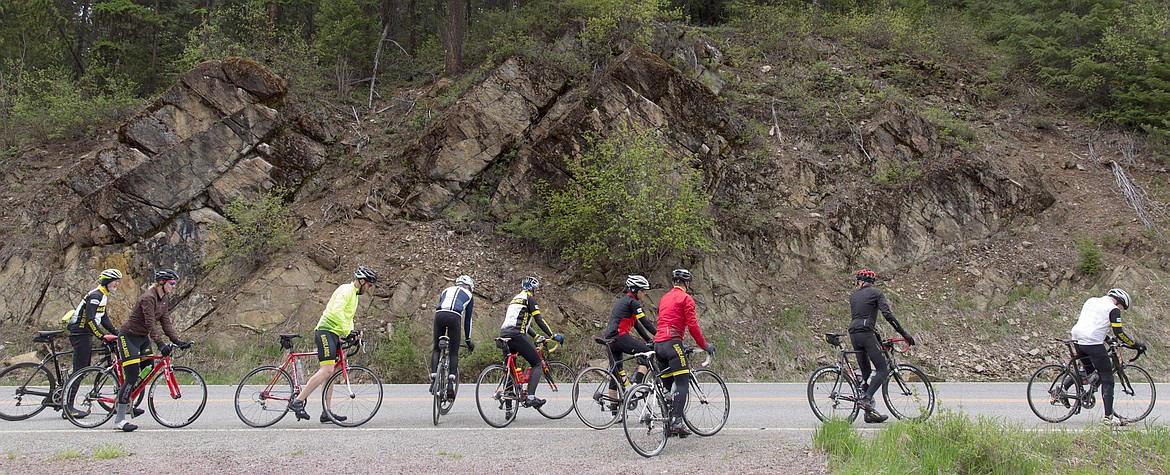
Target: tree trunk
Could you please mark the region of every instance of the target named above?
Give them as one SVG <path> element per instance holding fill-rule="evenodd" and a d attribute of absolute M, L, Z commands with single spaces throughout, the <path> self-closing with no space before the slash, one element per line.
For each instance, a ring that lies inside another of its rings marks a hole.
<path fill-rule="evenodd" d="M 415 55 L 418 45 L 417 30 L 419 26 L 418 21 L 417 0 L 408 0 L 409 30 L 409 49 L 411 56 Z"/>
<path fill-rule="evenodd" d="M 467 0 L 450 0 L 448 7 L 448 18 L 446 36 L 446 51 L 445 64 L 446 74 L 450 76 L 459 75 L 462 71 L 462 63 L 461 59 L 463 38 L 466 25 L 464 18 L 467 10 Z"/>

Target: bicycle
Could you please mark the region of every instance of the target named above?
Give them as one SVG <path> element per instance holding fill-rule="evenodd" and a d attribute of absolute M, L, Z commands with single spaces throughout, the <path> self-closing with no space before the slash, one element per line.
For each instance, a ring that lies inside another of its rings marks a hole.
<path fill-rule="evenodd" d="M 581 421 L 589 427 L 600 430 L 608 428 L 616 422 L 620 413 L 620 405 L 627 389 L 632 383 L 623 371 L 620 375 L 616 370 L 617 366 L 631 360 L 638 360 L 641 365 L 644 361 L 633 355 L 627 356 L 620 360 L 615 360 L 609 347 L 615 339 L 594 338 L 595 342 L 605 347 L 609 364 L 608 368 L 597 366 L 589 367 L 580 372 L 574 382 L 572 393 L 573 407 Z"/>
<path fill-rule="evenodd" d="M 527 396 L 525 386 L 528 382 L 531 369 L 522 372 L 517 365 L 517 354 L 508 352 L 507 342 L 512 338 L 496 338 L 497 347 L 505 351 L 503 363 L 490 365 L 479 374 L 476 384 L 476 400 L 477 408 L 483 420 L 493 427 L 500 428 L 505 427 L 515 420 L 518 410 Z M 536 407 L 537 411 L 545 417 L 551 419 L 561 419 L 573 410 L 572 403 L 570 382 L 575 380 L 576 373 L 564 362 L 545 359 L 545 353 L 551 354 L 559 348 L 559 344 L 550 347 L 549 340 L 542 336 L 535 341 L 542 366 L 545 390 L 549 393 L 544 405 Z"/>
<path fill-rule="evenodd" d="M 1067 346 L 1070 358 L 1062 365 L 1052 364 L 1043 366 L 1033 373 L 1028 384 L 1027 395 L 1030 408 L 1043 421 L 1058 423 L 1066 420 L 1083 409 L 1091 409 L 1096 406 L 1099 375 L 1095 373 L 1086 378 L 1082 359 L 1076 357 L 1075 340 L 1053 339 Z M 1114 397 L 1114 413 L 1127 423 L 1140 421 L 1149 415 L 1156 403 L 1156 388 L 1148 372 L 1139 366 L 1131 364 L 1143 355 L 1144 351 L 1138 351 L 1134 357 L 1123 363 L 1117 349 L 1123 345 L 1111 337 L 1106 344 L 1113 367 L 1115 384 Z"/>
<path fill-rule="evenodd" d="M 141 357 L 142 362 L 153 362 L 147 374 L 139 378 L 131 392 L 130 399 L 136 401 L 145 396 L 150 413 L 157 422 L 165 427 L 180 428 L 189 425 L 200 416 L 206 405 L 208 393 L 205 381 L 199 373 L 190 367 L 174 365 L 172 360 L 184 357 L 190 351 L 189 347 L 173 350 L 178 353 L 163 355 L 146 355 Z M 76 418 L 72 411 L 67 412 L 69 421 L 80 428 L 93 428 L 102 425 L 114 415 L 119 389 L 124 380 L 123 367 L 120 363 L 106 367 L 100 366 L 90 366 L 77 371 L 69 380 L 64 399 L 70 406 L 89 415 Z"/>
<path fill-rule="evenodd" d="M 43 344 L 46 355 L 39 363 L 25 362 L 14 364 L 0 372 L 0 419 L 11 421 L 25 420 L 36 415 L 49 406 L 58 412 L 62 410 L 63 384 L 67 375 L 62 369 L 61 357 L 73 354 L 73 349 L 57 351 L 56 338 L 64 333 L 64 330 L 40 330 L 33 338 L 34 342 Z M 107 366 L 111 364 L 111 348 L 108 342 L 93 351 L 103 356 L 100 364 Z M 61 416 L 64 420 L 68 417 L 63 411 Z"/>
<path fill-rule="evenodd" d="M 439 347 L 440 355 L 436 371 L 436 377 L 431 386 L 430 390 L 433 395 L 433 408 L 432 415 L 433 425 L 437 426 L 441 415 L 446 415 L 450 410 L 454 402 L 454 398 L 447 398 L 448 388 L 448 384 L 453 384 L 453 388 L 452 392 L 457 394 L 458 388 L 458 374 L 453 382 L 445 376 L 450 372 L 450 356 L 448 351 L 450 340 L 448 336 L 443 335 L 439 337 Z"/>
<path fill-rule="evenodd" d="M 258 428 L 270 426 L 281 420 L 289 411 L 289 402 L 299 394 L 306 380 L 300 358 L 317 356 L 316 352 L 293 352 L 292 340 L 302 337 L 297 334 L 280 334 L 280 345 L 288 354 L 280 366 L 264 365 L 255 368 L 243 377 L 237 388 L 234 398 L 236 413 L 246 425 Z M 368 422 L 377 413 L 383 400 L 383 388 L 379 378 L 368 367 L 348 364 L 348 360 L 362 350 L 364 343 L 359 334 L 352 334 L 342 339 L 337 364 L 341 369 L 333 373 L 324 385 L 322 393 L 322 410 L 333 423 L 343 427 L 356 427 Z M 290 375 L 291 370 L 296 376 Z"/>
<path fill-rule="evenodd" d="M 849 356 L 864 353 L 860 351 L 845 350 L 841 341 L 842 333 L 825 333 L 825 341 L 839 349 L 839 357 L 836 364 L 818 368 L 811 374 L 807 387 L 807 394 L 810 407 L 819 420 L 842 419 L 853 422 L 859 414 L 862 383 L 860 373 Z M 888 409 L 897 419 L 925 420 L 934 412 L 936 401 L 933 386 L 925 373 L 913 365 L 896 363 L 895 353 L 906 354 L 910 346 L 903 337 L 880 340 L 891 371 L 882 382 L 882 394 Z"/>
<path fill-rule="evenodd" d="M 661 368 L 653 350 L 633 355 L 649 362 L 651 378 L 628 389 L 622 400 L 621 419 L 627 440 L 635 451 L 644 457 L 652 457 L 662 452 L 670 434 L 670 416 L 673 403 L 673 392 L 666 390 L 662 375 L 670 370 Z M 690 371 L 689 394 L 683 410 L 683 422 L 690 431 L 701 436 L 713 436 L 725 426 L 730 408 L 730 400 L 726 385 L 722 378 L 712 370 L 707 369 L 691 369 L 688 362 L 687 366 Z M 706 358 L 699 366 L 706 368 L 711 363 L 713 354 L 707 353 Z M 704 350 L 692 347 L 683 349 L 686 356 Z"/>

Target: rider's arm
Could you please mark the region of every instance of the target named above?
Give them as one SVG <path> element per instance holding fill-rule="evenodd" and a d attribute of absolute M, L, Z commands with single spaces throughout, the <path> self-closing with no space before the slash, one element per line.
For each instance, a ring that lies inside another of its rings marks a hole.
<path fill-rule="evenodd" d="M 686 325 L 692 337 L 700 348 L 706 348 L 707 344 L 698 325 L 694 302 L 693 298 L 686 298 L 683 303 L 682 311 L 685 318 Z"/>
<path fill-rule="evenodd" d="M 464 328 L 464 332 L 463 334 L 465 340 L 471 340 L 472 321 L 473 315 L 473 306 L 474 298 L 470 298 L 467 303 L 465 307 L 465 313 L 466 313 L 463 324 Z"/>
<path fill-rule="evenodd" d="M 634 318 L 634 327 L 643 340 L 652 341 L 657 330 L 655 324 L 648 318 L 646 318 L 642 308 L 639 304 L 635 303 L 633 312 Z"/>
<path fill-rule="evenodd" d="M 887 300 L 884 294 L 879 293 L 877 300 L 877 307 L 884 317 L 891 325 L 897 333 L 904 336 L 906 333 L 900 323 L 895 317 L 890 308 Z"/>
<path fill-rule="evenodd" d="M 1124 344 L 1128 346 L 1133 346 L 1137 343 L 1123 331 L 1122 324 L 1120 317 L 1120 309 L 1114 307 L 1109 314 L 1109 319 L 1114 333 L 1119 340 Z"/>

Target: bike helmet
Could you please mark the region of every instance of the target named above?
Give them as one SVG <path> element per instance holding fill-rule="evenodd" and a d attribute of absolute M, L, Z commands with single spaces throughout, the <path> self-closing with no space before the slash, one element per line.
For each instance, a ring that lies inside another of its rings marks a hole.
<path fill-rule="evenodd" d="M 876 273 L 870 270 L 866 269 L 862 269 L 856 272 L 856 280 L 869 283 L 874 283 L 877 277 Z"/>
<path fill-rule="evenodd" d="M 693 277 L 689 270 L 680 268 L 672 271 L 672 281 L 677 282 L 688 282 L 692 281 Z"/>
<path fill-rule="evenodd" d="M 171 269 L 160 269 L 155 272 L 154 277 L 156 282 L 170 280 L 179 281 L 179 276 L 175 271 Z"/>
<path fill-rule="evenodd" d="M 122 274 L 119 270 L 112 268 L 104 270 L 100 273 L 99 278 L 99 283 L 102 285 L 107 285 L 111 282 L 123 278 Z"/>
<path fill-rule="evenodd" d="M 1124 309 L 1128 310 L 1131 301 L 1129 295 L 1123 290 L 1119 288 L 1113 288 L 1108 291 L 1106 295 L 1115 299 Z"/>
<path fill-rule="evenodd" d="M 376 284 L 378 279 L 375 271 L 365 266 L 359 266 L 354 272 L 354 278 L 357 280 L 364 280 L 372 284 Z"/>
<path fill-rule="evenodd" d="M 537 277 L 533 276 L 524 276 L 521 282 L 522 288 L 530 291 L 538 289 L 540 287 L 540 283 Z"/>
<path fill-rule="evenodd" d="M 466 285 L 470 291 L 474 291 L 474 283 L 471 277 L 467 275 L 460 275 L 455 281 L 455 285 Z"/>
<path fill-rule="evenodd" d="M 629 292 L 635 292 L 639 290 L 650 290 L 650 285 L 646 277 L 639 275 L 629 275 L 625 283 Z"/>

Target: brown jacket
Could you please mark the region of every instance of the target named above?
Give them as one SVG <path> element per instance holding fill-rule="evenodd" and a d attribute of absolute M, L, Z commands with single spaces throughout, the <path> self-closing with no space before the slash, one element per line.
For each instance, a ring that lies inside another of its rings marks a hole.
<path fill-rule="evenodd" d="M 127 320 L 120 329 L 120 333 L 139 336 L 150 336 L 150 339 L 158 345 L 163 343 L 162 338 L 163 331 L 174 343 L 181 340 L 174 329 L 169 315 L 167 298 L 159 296 L 156 287 L 151 287 L 140 297 L 130 314 Z M 161 322 L 161 332 L 159 326 L 155 322 Z"/>

